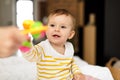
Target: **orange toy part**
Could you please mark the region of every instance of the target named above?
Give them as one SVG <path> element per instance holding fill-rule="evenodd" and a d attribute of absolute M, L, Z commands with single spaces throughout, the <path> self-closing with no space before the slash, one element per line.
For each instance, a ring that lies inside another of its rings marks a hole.
<path fill-rule="evenodd" d="M 34 21 L 32 20 L 25 20 L 23 23 L 24 30 L 25 29 L 30 29 L 30 28 L 34 23 Z"/>

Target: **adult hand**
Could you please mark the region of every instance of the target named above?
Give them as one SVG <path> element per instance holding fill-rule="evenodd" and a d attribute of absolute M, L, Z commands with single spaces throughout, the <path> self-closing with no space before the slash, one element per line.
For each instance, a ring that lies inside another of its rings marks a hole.
<path fill-rule="evenodd" d="M 24 35 L 23 34 L 22 35 L 20 31 L 17 27 L 11 26 L 7 26 L 9 27 L 0 27 L 0 58 L 7 57 L 15 53 L 17 50 L 22 44 L 22 42 L 26 40 Z"/>

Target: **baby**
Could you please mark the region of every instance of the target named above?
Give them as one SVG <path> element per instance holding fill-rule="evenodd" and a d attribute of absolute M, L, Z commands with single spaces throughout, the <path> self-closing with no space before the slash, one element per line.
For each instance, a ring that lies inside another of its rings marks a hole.
<path fill-rule="evenodd" d="M 28 60 L 32 62 L 36 62 L 37 68 L 37 80 L 87 80 L 85 76 L 80 72 L 79 68 L 75 63 L 73 57 L 74 53 L 74 49 L 72 43 L 70 42 L 68 42 L 68 40 L 73 38 L 75 34 L 75 23 L 76 23 L 74 18 L 67 10 L 63 9 L 57 9 L 50 13 L 50 15 L 48 17 L 48 28 L 46 32 L 46 35 L 47 39 L 41 42 L 34 46 L 33 46 L 31 50 L 24 53 L 23 56 Z"/>

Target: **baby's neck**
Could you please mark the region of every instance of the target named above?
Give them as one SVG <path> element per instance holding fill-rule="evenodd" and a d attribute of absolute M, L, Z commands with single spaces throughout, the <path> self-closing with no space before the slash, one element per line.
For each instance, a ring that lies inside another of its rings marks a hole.
<path fill-rule="evenodd" d="M 51 44 L 54 49 L 59 53 L 63 55 L 64 55 L 65 51 L 65 45 L 59 45 Z"/>

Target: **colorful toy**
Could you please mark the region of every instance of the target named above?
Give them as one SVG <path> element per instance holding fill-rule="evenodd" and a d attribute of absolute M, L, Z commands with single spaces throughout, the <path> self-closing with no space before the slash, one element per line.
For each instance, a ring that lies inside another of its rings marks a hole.
<path fill-rule="evenodd" d="M 20 48 L 21 51 L 24 52 L 29 51 L 31 47 L 31 44 L 30 37 L 28 37 L 29 32 L 32 36 L 34 40 L 35 39 L 43 38 L 45 35 L 45 31 L 47 30 L 47 26 L 43 26 L 43 24 L 42 23 L 38 21 L 34 22 L 33 20 L 25 20 L 23 23 L 24 30 L 21 30 L 22 33 L 26 35 L 27 35 L 27 42 L 26 40 Z"/>
<path fill-rule="evenodd" d="M 47 30 L 47 26 L 43 26 L 42 23 L 37 21 L 38 22 L 35 22 L 31 20 L 25 20 L 23 23 L 24 30 L 20 31 L 24 34 L 26 34 L 31 33 L 32 35 L 35 34 L 40 33 Z"/>

